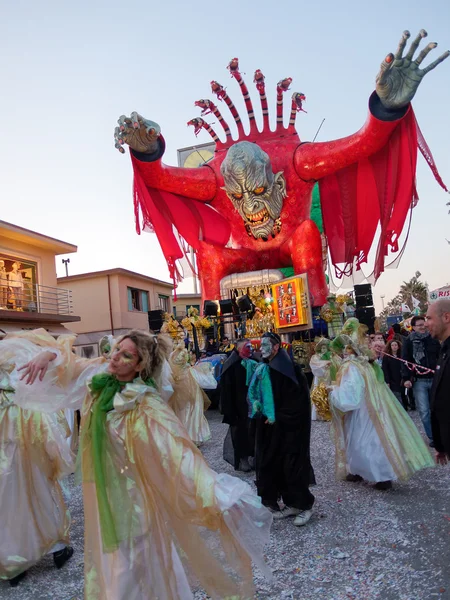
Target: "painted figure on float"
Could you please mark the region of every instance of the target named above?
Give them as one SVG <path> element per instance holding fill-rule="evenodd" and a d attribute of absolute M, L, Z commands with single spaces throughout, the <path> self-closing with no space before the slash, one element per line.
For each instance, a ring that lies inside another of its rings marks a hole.
<path fill-rule="evenodd" d="M 404 55 L 409 33 L 403 32 L 396 54 L 387 54 L 376 80 L 376 89 L 369 99 L 369 115 L 364 126 L 352 136 L 329 142 L 302 143 L 295 128 L 296 113 L 302 109 L 303 94 L 293 93 L 289 126 L 283 126 L 283 93 L 289 89 L 290 77 L 277 84 L 277 122 L 275 131 L 270 130 L 264 76 L 258 69 L 253 80 L 259 93 L 263 117 L 263 130 L 258 131 L 249 92 L 239 70 L 238 59 L 233 59 L 228 66 L 231 76 L 239 83 L 249 117 L 249 133 L 245 133 L 240 115 L 223 87 L 215 81 L 211 82 L 212 91 L 227 105 L 236 124 L 239 140 L 232 139 L 229 127 L 216 106 L 209 100 L 196 101 L 203 115 L 211 113 L 220 121 L 226 139 L 222 142 L 213 129 L 201 117 L 190 120 L 197 134 L 202 128 L 209 132 L 216 144 L 214 159 L 196 169 L 166 166 L 162 161 L 165 144 L 159 125 L 133 112 L 130 117 L 120 116 L 115 132 L 116 147 L 123 153 L 125 143 L 130 146 L 135 178 L 134 184 L 136 223 L 139 232 L 139 208 L 142 213 L 144 227 L 156 232 L 175 283 L 178 274 L 175 262 L 185 254 L 185 242 L 195 248 L 204 299 L 220 298 L 220 280 L 234 273 L 293 266 L 295 274 L 307 273 L 314 306 L 324 304 L 328 293 L 324 271 L 322 243 L 318 228 L 311 218 L 311 194 L 318 180 L 325 235 L 337 276 L 347 275 L 365 263 L 379 225 L 381 232 L 376 254 L 373 277 L 377 279 L 384 269 L 385 258 L 389 251 L 399 252 L 398 241 L 409 211 L 418 200 L 415 184 L 417 146 L 421 150 L 440 185 L 446 190 L 416 121 L 410 104 L 424 75 L 450 55 L 447 51 L 423 69 L 419 68 L 425 57 L 438 44 L 430 43 L 413 59 L 421 40 L 428 34 L 422 29 Z"/>

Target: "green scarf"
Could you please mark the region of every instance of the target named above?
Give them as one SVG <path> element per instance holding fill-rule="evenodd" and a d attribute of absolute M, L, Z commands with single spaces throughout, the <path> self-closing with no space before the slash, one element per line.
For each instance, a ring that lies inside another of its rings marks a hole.
<path fill-rule="evenodd" d="M 126 383 L 119 382 L 114 376 L 108 373 L 102 373 L 94 376 L 91 380 L 90 387 L 92 394 L 96 397 L 92 407 L 90 422 L 91 447 L 93 470 L 103 544 L 105 552 L 111 552 L 118 548 L 119 542 L 112 511 L 109 501 L 108 494 L 106 476 L 107 471 L 105 463 L 106 427 L 106 414 L 113 409 L 115 395 L 125 387 Z"/>
<path fill-rule="evenodd" d="M 270 368 L 268 364 L 264 363 L 260 363 L 256 367 L 249 385 L 248 391 L 249 415 L 252 418 L 259 414 L 263 414 L 272 425 L 275 421 L 275 410 L 273 394 L 270 375 Z"/>
<path fill-rule="evenodd" d="M 380 383 L 384 383 L 385 382 L 384 373 L 381 366 L 376 362 L 374 361 L 372 364 L 373 369 L 375 373 L 377 381 Z"/>
<path fill-rule="evenodd" d="M 107 373 L 101 373 L 94 376 L 90 383 L 90 391 L 94 399 L 88 420 L 83 429 L 81 436 L 78 459 L 78 474 L 80 473 L 81 461 L 84 456 L 88 461 L 82 465 L 83 482 L 93 481 L 95 484 L 100 525 L 104 552 L 114 552 L 123 540 L 133 537 L 133 525 L 132 508 L 127 492 L 127 478 L 126 474 L 119 473 L 113 464 L 106 427 L 107 413 L 114 409 L 114 395 L 121 392 L 129 382 L 119 382 L 114 375 Z M 143 382 L 149 386 L 156 387 L 153 378 Z M 92 462 L 88 460 L 90 454 Z"/>

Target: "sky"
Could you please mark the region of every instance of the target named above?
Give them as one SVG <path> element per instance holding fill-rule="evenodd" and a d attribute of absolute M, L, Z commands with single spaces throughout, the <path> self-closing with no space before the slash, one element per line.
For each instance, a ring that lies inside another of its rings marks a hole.
<path fill-rule="evenodd" d="M 421 1 L 304 1 L 230 0 L 226 2 L 194 4 L 179 0 L 168 2 L 132 0 L 118 1 L 18 0 L 0 3 L 0 19 L 3 24 L 0 48 L 2 138 L 0 148 L 0 219 L 78 245 L 78 253 L 70 255 L 69 274 L 122 267 L 165 280 L 170 277 L 155 235 L 135 233 L 132 199 L 132 172 L 130 159 L 114 149 L 113 133 L 118 116 L 136 111 L 160 124 L 167 146 L 164 162 L 176 165 L 176 149 L 211 140 L 205 132 L 196 137 L 186 121 L 200 114 L 193 101 L 212 97 L 209 82 L 214 79 L 222 83 L 240 108 L 238 84 L 230 79 L 226 66 L 232 57 L 240 58 L 240 66 L 254 99 L 253 72 L 258 68 L 264 72 L 269 101 L 274 109 L 276 81 L 288 76 L 293 78 L 292 90 L 305 93 L 307 112 L 299 114 L 296 125 L 302 140 L 312 140 L 322 120 L 326 118 L 317 141 L 336 139 L 353 133 L 363 125 L 378 66 L 388 52 L 395 51 L 403 30 L 408 28 L 413 36 L 423 27 L 440 46 L 432 52 L 433 59 L 450 47 L 450 3 L 445 0 Z M 377 309 L 397 293 L 399 285 L 419 271 L 432 289 L 450 283 L 450 217 L 446 204 L 450 198 L 437 184 L 421 156 L 417 172 L 420 201 L 414 212 L 407 248 L 399 267 L 382 275 L 373 292 Z M 444 180 L 450 187 L 450 58 L 425 77 L 413 102 L 416 116 Z M 192 280 L 186 280 L 178 291 L 191 292 Z M 65 275 L 60 256 L 57 260 L 58 275 Z"/>

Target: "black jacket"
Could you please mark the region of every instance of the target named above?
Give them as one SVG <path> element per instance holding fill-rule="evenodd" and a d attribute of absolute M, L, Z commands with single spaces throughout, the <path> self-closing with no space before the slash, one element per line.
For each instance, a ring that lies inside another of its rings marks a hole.
<path fill-rule="evenodd" d="M 429 335 L 424 340 L 424 351 L 425 355 L 419 364 L 424 367 L 435 371 L 440 350 L 440 343 Z M 402 364 L 402 377 L 404 381 L 408 380 L 412 381 L 413 379 L 432 378 L 433 374 L 432 373 L 424 374 L 419 374 L 415 371 L 411 371 L 405 364 Z M 415 363 L 413 352 L 413 343 L 411 337 L 412 333 L 404 342 L 402 353 L 402 358 L 411 363 Z"/>
<path fill-rule="evenodd" d="M 402 362 L 395 358 L 388 356 L 384 356 L 382 362 L 382 367 L 385 379 L 385 381 L 390 387 L 391 391 L 401 391 L 402 375 Z"/>
<path fill-rule="evenodd" d="M 224 417 L 222 422 L 233 426 L 243 421 L 247 422 L 249 410 L 247 399 L 248 387 L 246 382 L 247 372 L 238 353 L 237 349 L 234 349 L 229 357 L 225 362 L 222 370 L 219 389 L 220 389 L 220 410 Z"/>
<path fill-rule="evenodd" d="M 442 345 L 440 355 L 433 382 L 430 401 L 431 409 L 431 419 L 433 438 L 437 452 L 445 452 L 450 458 L 450 336 Z"/>

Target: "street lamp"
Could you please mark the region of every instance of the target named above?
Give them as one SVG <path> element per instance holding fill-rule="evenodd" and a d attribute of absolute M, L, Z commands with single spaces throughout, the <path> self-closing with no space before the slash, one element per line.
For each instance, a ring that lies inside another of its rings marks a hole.
<path fill-rule="evenodd" d="M 62 262 L 65 266 L 66 274 L 66 278 L 68 275 L 68 263 L 70 263 L 70 258 L 66 259 L 62 259 Z"/>
<path fill-rule="evenodd" d="M 380 296 L 382 303 L 382 309 L 384 312 L 385 307 L 384 302 L 385 295 L 380 295 Z"/>

